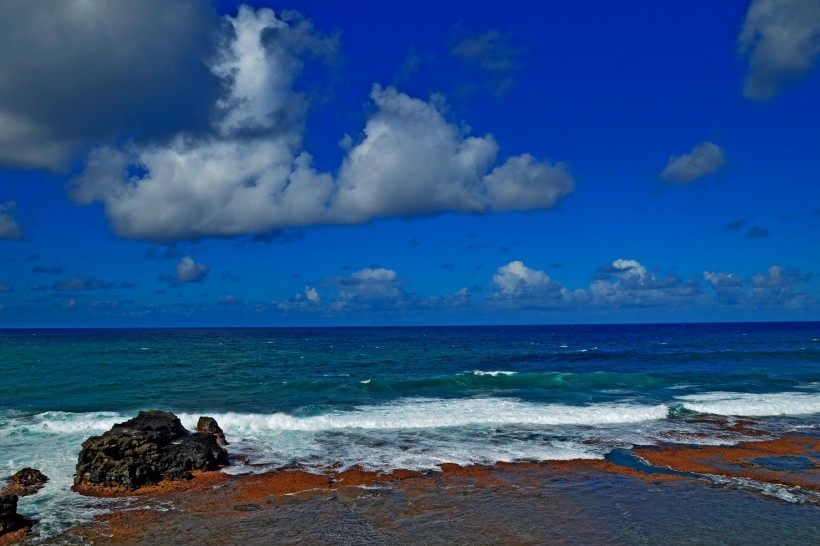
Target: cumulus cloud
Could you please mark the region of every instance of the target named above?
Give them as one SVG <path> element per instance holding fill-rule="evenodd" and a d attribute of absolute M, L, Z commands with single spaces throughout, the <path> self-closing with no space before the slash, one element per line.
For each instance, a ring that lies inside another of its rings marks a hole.
<path fill-rule="evenodd" d="M 338 299 L 343 302 L 353 300 L 399 300 L 403 294 L 401 286 L 404 282 L 400 280 L 396 271 L 384 268 L 363 268 L 352 273 L 346 277 L 337 277 L 326 279 L 324 283 L 337 287 Z"/>
<path fill-rule="evenodd" d="M 308 301 L 312 303 L 316 304 L 320 303 L 321 299 L 316 289 L 311 287 L 305 287 L 305 296 Z"/>
<path fill-rule="evenodd" d="M 687 282 L 675 275 L 659 276 L 648 271 L 644 265 L 635 260 L 619 259 L 598 268 L 597 274 L 589 286 L 583 288 L 571 289 L 552 279 L 543 271 L 529 268 L 520 261 L 513 261 L 499 268 L 491 279 L 497 291 L 490 299 L 527 307 L 542 308 L 593 309 L 669 305 L 692 302 L 692 298 L 698 294 L 697 283 Z"/>
<path fill-rule="evenodd" d="M 13 215 L 9 212 L 16 208 L 16 202 L 12 201 L 9 201 L 5 203 L 0 203 L 0 239 L 19 239 L 23 234 Z"/>
<path fill-rule="evenodd" d="M 83 172 L 72 181 L 72 196 L 81 205 L 100 200 L 112 225 L 120 236 L 160 241 L 267 233 L 281 229 L 320 224 L 361 223 L 388 216 L 409 217 L 455 211 L 471 213 L 548 208 L 573 191 L 575 184 L 565 165 L 542 162 L 525 153 L 497 164 L 498 146 L 492 136 L 471 137 L 467 127 L 447 121 L 443 99 L 418 100 L 392 88 L 373 87 L 371 98 L 375 107 L 358 142 L 349 137 L 344 140 L 347 152 L 336 177 L 314 170 L 311 155 L 301 148 L 305 103 L 292 88 L 302 68 L 302 55 L 332 50 L 334 42 L 304 24 L 292 25 L 276 17 L 273 10 L 242 7 L 235 18 L 226 18 L 233 32 L 222 52 L 210 65 L 211 72 L 221 81 L 224 91 L 214 104 L 210 133 L 194 135 L 182 131 L 162 144 L 130 142 L 123 147 L 100 146 L 88 155 Z"/>
<path fill-rule="evenodd" d="M 197 262 L 190 256 L 185 256 L 177 263 L 175 271 L 176 275 L 176 280 L 181 283 L 190 283 L 194 282 L 198 283 L 203 281 L 209 272 L 209 267 L 202 263 Z"/>
<path fill-rule="evenodd" d="M 743 295 L 742 290 L 744 282 L 740 277 L 734 274 L 725 272 L 716 272 L 706 271 L 702 274 L 704 279 L 714 290 L 718 301 L 723 304 L 733 305 L 741 302 Z"/>
<path fill-rule="evenodd" d="M 774 264 L 764 273 L 753 274 L 749 281 L 751 286 L 749 296 L 750 302 L 760 307 L 799 310 L 817 306 L 818 302 L 816 298 L 804 292 L 798 291 L 797 287 L 810 281 L 812 276 L 801 274 L 799 270 L 793 269 L 785 269 Z"/>
<path fill-rule="evenodd" d="M 616 259 L 612 263 L 600 267 L 597 277 L 582 296 L 590 303 L 599 306 L 644 306 L 665 305 L 681 303 L 691 303 L 691 298 L 697 294 L 698 288 L 696 284 L 685 282 L 681 277 L 672 274 L 661 276 L 651 272 L 640 262 L 630 259 Z"/>
<path fill-rule="evenodd" d="M 744 95 L 750 99 L 772 99 L 785 83 L 795 79 L 810 70 L 820 51 L 820 4 L 815 0 L 753 0 L 750 5 L 738 41 L 740 53 L 749 58 L 749 69 L 744 85 Z"/>
<path fill-rule="evenodd" d="M 690 153 L 677 156 L 670 156 L 668 163 L 659 176 L 659 178 L 668 182 L 680 184 L 685 184 L 714 172 L 725 164 L 725 153 L 718 145 L 707 141 L 695 146 Z"/>
<path fill-rule="evenodd" d="M 496 286 L 501 294 L 508 296 L 518 296 L 538 293 L 547 289 L 553 284 L 549 277 L 542 271 L 536 270 L 529 268 L 521 261 L 517 260 L 500 267 L 492 277 L 492 281 Z"/>
<path fill-rule="evenodd" d="M 220 22 L 207 3 L 199 0 L 119 2 L 76 0 L 11 0 L 3 3 L 3 16 L 0 20 L 0 130 L 0 163 L 20 167 L 59 169 L 89 140 L 114 138 L 122 132 L 139 130 L 142 138 L 160 138 L 178 125 L 200 127 L 219 88 L 219 82 L 202 62 L 213 54 L 213 38 Z"/>

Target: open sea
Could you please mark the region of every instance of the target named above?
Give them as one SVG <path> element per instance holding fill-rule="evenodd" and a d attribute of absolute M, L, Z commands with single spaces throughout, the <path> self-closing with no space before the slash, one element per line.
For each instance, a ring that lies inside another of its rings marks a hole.
<path fill-rule="evenodd" d="M 820 322 L 645 325 L 355 328 L 199 329 L 90 329 L 0 330 L 0 478 L 28 465 L 41 470 L 52 479 L 38 495 L 20 499 L 19 512 L 36 516 L 40 540 L 58 537 L 68 528 L 125 501 L 84 498 L 69 491 L 81 442 L 149 408 L 173 411 L 190 430 L 200 415 L 214 416 L 224 430 L 236 463 L 223 471 L 247 474 L 294 464 L 309 469 L 343 468 L 437 470 L 440 463 L 491 464 L 496 462 L 606 458 L 636 446 L 666 443 L 729 445 L 748 440 L 743 431 L 712 426 L 703 415 L 754 419 L 761 428 L 776 434 L 820 428 Z M 742 502 L 762 503 L 782 521 L 794 517 L 791 537 L 820 537 L 820 510 L 803 503 L 799 493 L 763 484 L 733 483 L 730 488 L 743 490 Z M 751 536 L 777 538 L 779 530 L 756 529 L 767 521 L 765 516 L 743 527 Z M 675 519 L 659 513 L 657 524 L 675 526 Z M 606 483 L 587 497 L 592 503 Z"/>

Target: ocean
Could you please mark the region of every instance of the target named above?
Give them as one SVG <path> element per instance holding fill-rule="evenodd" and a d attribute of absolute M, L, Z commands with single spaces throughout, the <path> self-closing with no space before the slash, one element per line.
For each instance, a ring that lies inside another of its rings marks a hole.
<path fill-rule="evenodd" d="M 168 329 L 76 329 L 0 330 L 0 477 L 30 465 L 52 478 L 40 494 L 20 499 L 19 512 L 37 516 L 38 540 L 49 540 L 127 500 L 88 499 L 70 491 L 74 469 L 82 441 L 149 408 L 173 411 L 190 430 L 200 415 L 213 416 L 225 431 L 235 463 L 223 472 L 240 474 L 296 465 L 307 470 L 344 469 L 437 471 L 442 463 L 489 465 L 500 462 L 622 458 L 635 446 L 668 444 L 731 445 L 755 439 L 744 427 L 716 426 L 718 416 L 729 424 L 738 419 L 751 420 L 770 437 L 795 432 L 820 434 L 820 322 L 622 325 L 347 328 Z M 794 514 L 799 536 L 817 536 L 820 513 L 811 493 L 753 483 L 716 481 L 710 487 L 739 490 L 778 512 Z"/>

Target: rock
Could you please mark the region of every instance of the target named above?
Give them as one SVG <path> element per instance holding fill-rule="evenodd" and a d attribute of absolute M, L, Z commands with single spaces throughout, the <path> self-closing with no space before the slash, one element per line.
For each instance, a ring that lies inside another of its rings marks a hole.
<path fill-rule="evenodd" d="M 21 497 L 34 494 L 42 488 L 48 480 L 48 477 L 38 470 L 29 467 L 24 468 L 8 478 L 8 485 L 0 491 L 0 495 L 14 495 Z"/>
<path fill-rule="evenodd" d="M 228 463 L 228 453 L 218 444 L 214 435 L 205 433 L 192 434 L 182 426 L 178 418 L 172 413 L 157 411 L 145 411 L 128 421 L 115 425 L 103 435 L 89 438 L 83 444 L 76 468 L 75 485 L 94 485 L 129 489 L 133 490 L 145 485 L 155 484 L 166 479 L 191 479 L 193 470 L 215 470 Z"/>
<path fill-rule="evenodd" d="M 229 445 L 226 439 L 223 431 L 214 418 L 206 416 L 201 416 L 198 421 L 196 431 L 202 433 L 206 433 L 214 435 L 218 444 L 222 446 Z"/>
<path fill-rule="evenodd" d="M 216 470 L 221 466 L 229 465 L 227 452 L 219 445 L 215 436 L 208 433 L 197 432 L 183 439 L 177 444 L 169 445 L 163 456 L 161 462 L 165 476 L 171 479 L 190 479 L 192 470 Z"/>
<path fill-rule="evenodd" d="M 31 526 L 31 520 L 21 515 L 17 514 L 17 505 L 18 497 L 15 495 L 0 495 L 0 536 L 22 529 L 27 528 Z"/>

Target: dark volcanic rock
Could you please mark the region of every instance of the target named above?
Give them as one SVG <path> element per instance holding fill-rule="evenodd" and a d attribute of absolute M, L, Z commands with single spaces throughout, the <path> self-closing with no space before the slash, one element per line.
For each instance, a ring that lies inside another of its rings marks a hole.
<path fill-rule="evenodd" d="M 26 467 L 22 469 L 8 478 L 8 485 L 0 491 L 0 495 L 16 495 L 20 497 L 34 494 L 42 488 L 48 480 L 48 477 L 38 470 Z"/>
<path fill-rule="evenodd" d="M 192 477 L 191 470 L 217 470 L 219 466 L 228 464 L 228 453 L 217 444 L 216 438 L 210 434 L 192 434 L 182 426 L 178 418 L 172 413 L 157 411 L 145 411 L 129 421 L 115 425 L 103 435 L 87 439 L 83 444 L 76 469 L 75 484 L 95 485 L 133 489 L 146 485 L 155 484 L 165 479 L 188 479 Z"/>
<path fill-rule="evenodd" d="M 221 466 L 229 464 L 227 452 L 218 444 L 215 435 L 198 432 L 182 439 L 179 443 L 168 446 L 162 458 L 161 463 L 165 477 L 173 479 L 187 479 L 191 477 L 191 470 L 216 470 Z"/>
<path fill-rule="evenodd" d="M 31 526 L 31 520 L 16 513 L 18 497 L 15 495 L 0 495 L 0 536 L 8 533 Z"/>
<path fill-rule="evenodd" d="M 198 421 L 196 429 L 197 432 L 206 433 L 214 435 L 218 444 L 222 446 L 229 445 L 226 439 L 223 431 L 214 418 L 206 416 L 201 416 Z"/>

